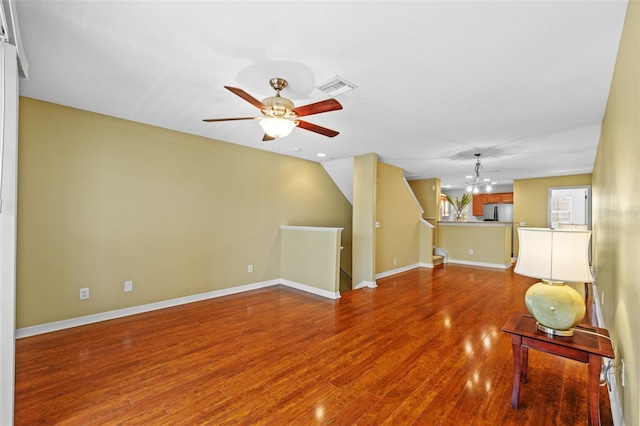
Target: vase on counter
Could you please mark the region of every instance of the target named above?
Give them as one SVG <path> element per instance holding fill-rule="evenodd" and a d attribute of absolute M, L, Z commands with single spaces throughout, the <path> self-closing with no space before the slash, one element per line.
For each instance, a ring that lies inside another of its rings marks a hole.
<path fill-rule="evenodd" d="M 454 221 L 467 221 L 467 216 L 468 206 L 472 200 L 471 194 L 464 193 L 461 199 L 458 198 L 452 199 L 450 195 L 444 192 L 444 195 L 449 204 L 453 207 L 454 211 Z"/>

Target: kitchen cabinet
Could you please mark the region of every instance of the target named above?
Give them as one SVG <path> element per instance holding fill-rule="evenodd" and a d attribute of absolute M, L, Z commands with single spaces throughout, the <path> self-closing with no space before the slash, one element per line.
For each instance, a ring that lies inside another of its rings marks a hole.
<path fill-rule="evenodd" d="M 483 216 L 483 208 L 484 204 L 503 203 L 513 203 L 513 192 L 506 192 L 502 193 L 493 193 L 473 194 L 473 205 L 472 212 L 473 216 Z"/>
<path fill-rule="evenodd" d="M 489 195 L 494 195 L 492 194 L 475 194 L 473 195 L 472 204 L 472 212 L 473 216 L 483 216 L 483 208 L 484 204 L 489 203 L 487 200 Z"/>

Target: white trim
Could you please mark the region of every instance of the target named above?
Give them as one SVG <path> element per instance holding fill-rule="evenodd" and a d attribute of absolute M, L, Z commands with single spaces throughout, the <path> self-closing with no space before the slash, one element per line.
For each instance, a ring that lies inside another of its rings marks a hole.
<path fill-rule="evenodd" d="M 17 135 L 18 127 L 18 66 L 15 46 L 0 41 L 0 97 L 2 125 L 0 129 L 0 425 L 12 425 L 14 421 L 15 389 L 15 346 L 16 280 L 17 214 L 18 147 L 19 143 Z"/>
<path fill-rule="evenodd" d="M 310 293 L 333 299 L 337 299 L 341 297 L 339 292 L 334 293 L 306 285 L 282 279 L 276 279 L 267 281 L 255 283 L 187 296 L 174 299 L 142 305 L 105 312 L 74 318 L 17 329 L 15 335 L 16 338 L 22 338 L 70 328 L 128 316 L 195 302 L 229 295 L 278 285 L 282 285 L 294 288 Z"/>
<path fill-rule="evenodd" d="M 299 226 L 292 226 L 282 225 L 281 224 L 280 229 L 287 230 L 309 231 L 313 231 L 336 232 L 341 231 L 345 228 L 327 227 L 321 227 Z"/>
<path fill-rule="evenodd" d="M 624 418 L 620 396 L 618 388 L 618 383 L 614 375 L 614 380 L 612 380 L 608 389 L 610 404 L 614 426 L 624 426 Z M 597 326 L 601 328 L 606 328 L 604 321 L 598 292 L 597 283 L 595 280 L 592 284 L 592 292 L 595 302 L 596 317 L 598 322 Z M 609 358 L 604 357 L 603 360 L 604 365 L 606 365 L 610 362 L 614 362 Z M 593 268 L 592 270 L 592 276 L 593 274 Z"/>
<path fill-rule="evenodd" d="M 403 267 L 391 270 L 376 274 L 375 277 L 377 279 L 383 278 L 403 272 L 404 272 L 421 267 L 420 266 L 420 264 L 412 264 L 414 265 L 410 265 Z"/>
<path fill-rule="evenodd" d="M 426 225 L 432 229 L 435 229 L 435 226 L 430 223 L 426 220 L 427 219 L 422 218 L 421 217 L 420 222 Z"/>
<path fill-rule="evenodd" d="M 355 290 L 367 287 L 370 288 L 376 288 L 377 286 L 376 282 L 363 281 L 361 282 L 353 288 Z"/>
<path fill-rule="evenodd" d="M 603 316 L 601 308 L 601 304 L 599 299 L 598 290 L 596 283 L 597 282 L 593 282 L 592 285 L 592 293 L 594 297 L 596 306 L 596 314 L 598 323 L 598 327 L 602 328 L 606 328 L 604 322 Z M 592 269 L 592 276 L 593 274 L 593 267 Z"/>
<path fill-rule="evenodd" d="M 611 381 L 610 385 L 608 389 L 610 404 L 614 426 L 623 426 L 625 425 L 623 413 L 620 400 L 621 401 L 618 388 L 618 382 L 615 377 L 617 375 L 610 375 L 608 379 Z M 603 364 L 606 365 L 615 361 L 611 359 L 603 356 Z"/>
<path fill-rule="evenodd" d="M 485 267 L 503 269 L 509 269 L 513 264 L 510 262 L 506 264 L 498 264 L 492 263 L 478 262 L 462 260 L 452 259 L 448 259 L 447 263 L 459 264 L 472 266 Z"/>
<path fill-rule="evenodd" d="M 411 270 L 419 268 L 427 268 L 434 269 L 434 263 L 426 263 L 420 262 L 415 264 L 400 268 L 376 274 L 375 278 L 378 279 L 384 278 L 393 275 Z"/>
<path fill-rule="evenodd" d="M 288 280 L 282 279 L 281 280 L 280 284 L 293 288 L 324 297 L 331 299 L 339 299 L 341 296 L 339 292 L 333 292 L 326 290 L 320 289 L 303 284 Z"/>

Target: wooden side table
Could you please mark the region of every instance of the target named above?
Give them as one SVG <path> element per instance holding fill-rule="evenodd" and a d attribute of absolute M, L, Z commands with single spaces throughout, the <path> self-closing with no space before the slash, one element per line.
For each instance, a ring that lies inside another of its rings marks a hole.
<path fill-rule="evenodd" d="M 528 355 L 528 349 L 530 348 L 582 362 L 588 364 L 588 389 L 589 419 L 591 425 L 600 425 L 599 400 L 599 379 L 603 357 L 614 358 L 614 354 L 611 342 L 608 338 L 602 336 L 609 336 L 608 331 L 597 327 L 582 325 L 570 337 L 551 336 L 537 330 L 535 318 L 530 315 L 516 312 L 512 314 L 501 330 L 511 335 L 514 360 L 514 379 L 511 406 L 517 409 L 519 405 L 518 403 L 520 383 L 527 383 Z M 580 331 L 580 329 L 587 331 L 588 333 Z"/>

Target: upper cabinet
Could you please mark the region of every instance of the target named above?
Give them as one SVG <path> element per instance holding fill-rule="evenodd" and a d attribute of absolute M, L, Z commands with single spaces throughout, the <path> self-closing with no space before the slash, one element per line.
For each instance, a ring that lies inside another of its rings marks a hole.
<path fill-rule="evenodd" d="M 513 203 L 513 192 L 506 192 L 502 193 L 493 193 L 473 194 L 473 216 L 483 216 L 483 208 L 484 204 L 503 203 Z"/>

